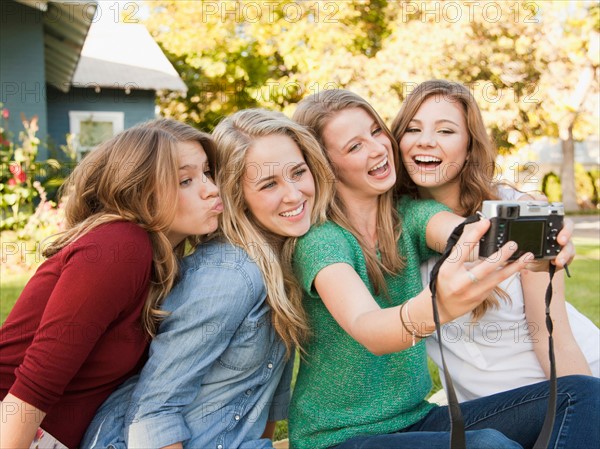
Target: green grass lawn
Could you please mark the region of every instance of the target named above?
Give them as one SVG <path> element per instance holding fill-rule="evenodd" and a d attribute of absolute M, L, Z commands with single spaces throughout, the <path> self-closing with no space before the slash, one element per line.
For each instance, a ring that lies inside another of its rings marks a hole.
<path fill-rule="evenodd" d="M 583 239 L 574 239 L 577 250 L 577 256 L 570 268 L 572 278 L 566 280 L 566 297 L 575 307 L 594 322 L 596 326 L 600 326 L 600 245 L 597 240 Z M 31 274 L 8 274 L 4 271 L 0 280 L 0 322 L 4 322 L 19 294 Z M 432 392 L 439 390 L 441 386 L 436 366 L 429 360 L 429 364 L 434 386 Z M 275 439 L 287 438 L 287 422 L 278 422 Z M 296 371 L 298 367 L 298 358 L 296 364 Z"/>

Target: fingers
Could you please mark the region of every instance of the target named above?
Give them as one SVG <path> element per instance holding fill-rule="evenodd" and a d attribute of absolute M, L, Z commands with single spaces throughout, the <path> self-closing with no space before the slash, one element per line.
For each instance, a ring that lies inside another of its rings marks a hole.
<path fill-rule="evenodd" d="M 477 247 L 481 238 L 489 228 L 491 222 L 485 218 L 475 223 L 470 224 L 466 226 L 462 235 L 453 249 L 448 259 L 449 260 L 456 263 L 457 267 L 468 261 L 476 259 L 473 254 Z"/>
<path fill-rule="evenodd" d="M 443 264 L 438 277 L 438 299 L 440 306 L 440 318 L 449 321 L 473 309 L 490 294 L 494 287 L 504 280 L 525 268 L 527 262 L 533 258 L 532 253 L 527 253 L 514 262 L 507 264 L 508 260 L 517 249 L 517 245 L 513 242 L 509 242 L 491 256 L 475 265 L 466 263 L 453 262 L 446 260 Z"/>
<path fill-rule="evenodd" d="M 575 256 L 576 251 L 573 243 L 570 240 L 561 250 L 556 259 L 552 263 L 558 268 L 564 268 L 565 265 L 570 264 L 573 260 Z"/>
<path fill-rule="evenodd" d="M 575 256 L 575 247 L 572 241 L 572 237 L 574 226 L 573 220 L 565 217 L 562 229 L 557 236 L 557 241 L 562 247 L 559 253 L 553 263 L 558 268 L 563 268 L 567 264 L 571 263 Z"/>
<path fill-rule="evenodd" d="M 557 236 L 557 242 L 563 246 L 567 244 L 571 240 L 574 228 L 574 223 L 570 218 L 565 218 L 563 223 L 563 227 Z"/>
<path fill-rule="evenodd" d="M 514 253 L 518 249 L 516 243 L 511 241 L 502 246 L 498 251 L 482 261 L 476 266 L 469 270 L 479 279 L 486 278 L 486 281 L 495 282 L 499 282 L 509 276 L 510 274 L 505 277 L 503 275 L 508 272 L 515 272 L 524 268 L 526 263 L 534 259 L 532 253 L 526 253 L 513 263 L 506 265 L 509 259 Z M 506 267 L 511 267 L 510 270 L 503 271 Z M 493 279 L 489 278 L 490 275 L 494 275 Z M 495 280 L 499 278 L 499 281 Z"/>

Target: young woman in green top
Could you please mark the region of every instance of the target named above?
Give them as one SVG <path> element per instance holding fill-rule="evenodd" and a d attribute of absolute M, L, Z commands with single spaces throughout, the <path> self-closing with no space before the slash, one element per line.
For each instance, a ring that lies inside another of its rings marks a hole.
<path fill-rule="evenodd" d="M 449 439 L 448 409 L 432 405 L 424 399 L 431 386 L 426 361 L 425 345 L 417 341 L 434 331 L 430 290 L 421 291 L 419 264 L 433 254 L 430 248 L 440 249 L 453 229 L 462 220 L 436 202 L 394 197 L 393 190 L 396 181 L 397 145 L 382 120 L 365 100 L 346 90 L 331 90 L 310 96 L 299 103 L 294 119 L 312 130 L 324 149 L 336 176 L 335 197 L 328 213 L 329 221 L 312 229 L 298 241 L 294 256 L 294 268 L 304 291 L 304 303 L 312 333 L 305 350 L 292 400 L 290 415 L 290 438 L 293 449 L 348 448 L 447 447 Z M 488 228 L 489 222 L 485 220 L 467 227 L 454 252 L 440 270 L 438 280 L 438 300 L 441 322 L 447 322 L 473 309 L 487 297 L 498 283 L 525 267 L 530 254 L 511 264 L 504 265 L 516 248 L 508 243 L 495 257 L 467 266 L 475 245 Z M 544 397 L 547 386 L 490 400 L 486 398 L 468 404 L 463 411 L 467 428 L 468 447 L 527 447 L 532 445 L 544 419 L 545 401 L 525 401 L 528 393 Z M 517 428 L 524 413 L 533 420 L 523 424 L 530 432 L 514 432 L 510 440 L 501 433 Z M 557 259 L 559 265 L 569 262 L 573 255 L 572 245 L 567 245 Z M 568 242 L 571 231 L 567 226 L 559 237 Z M 535 403 L 535 409 L 527 409 L 527 403 Z"/>

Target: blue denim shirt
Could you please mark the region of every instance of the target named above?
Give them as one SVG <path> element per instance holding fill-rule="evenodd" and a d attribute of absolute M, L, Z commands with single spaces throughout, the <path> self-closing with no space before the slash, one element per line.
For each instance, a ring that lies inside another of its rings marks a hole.
<path fill-rule="evenodd" d="M 270 440 L 260 439 L 267 421 L 287 418 L 293 357 L 286 364 L 285 347 L 272 326 L 270 307 L 266 304 L 266 290 L 260 270 L 243 250 L 226 243 L 214 241 L 200 246 L 195 253 L 184 259 L 181 280 L 165 300 L 162 309 L 168 312 L 150 346 L 149 358 L 141 373 L 128 381 L 110 396 L 98 411 L 81 444 L 81 448 L 157 448 L 179 442 L 186 448 L 210 448 L 219 449 L 272 447 Z"/>

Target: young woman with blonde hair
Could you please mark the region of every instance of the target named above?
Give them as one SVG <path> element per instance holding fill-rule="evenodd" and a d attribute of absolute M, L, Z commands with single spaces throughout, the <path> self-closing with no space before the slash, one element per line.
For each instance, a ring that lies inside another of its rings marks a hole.
<path fill-rule="evenodd" d="M 213 135 L 218 146 L 217 178 L 223 200 L 222 236 L 197 248 L 194 254 L 184 260 L 182 280 L 164 302 L 163 309 L 168 313 L 150 347 L 150 357 L 140 376 L 123 385 L 100 409 L 84 440 L 85 448 L 115 447 L 254 448 L 270 447 L 274 421 L 286 418 L 295 347 L 301 347 L 309 331 L 301 304 L 301 291 L 291 271 L 290 259 L 296 239 L 308 231 L 312 223 L 323 221 L 331 193 L 329 169 L 318 144 L 309 131 L 279 113 L 258 109 L 236 112 L 218 124 Z"/>
<path fill-rule="evenodd" d="M 307 352 L 301 362 L 290 410 L 290 440 L 293 448 L 319 449 L 448 448 L 450 427 L 448 409 L 427 402 L 425 398 L 431 386 L 423 338 L 434 331 L 430 291 L 421 287 L 420 264 L 434 254 L 429 248 L 444 248 L 447 237 L 462 218 L 448 212 L 446 207 L 436 202 L 392 195 L 396 182 L 396 165 L 399 161 L 397 144 L 377 113 L 360 96 L 344 90 L 327 90 L 302 99 L 293 118 L 313 131 L 323 147 L 336 175 L 334 207 L 329 211 L 329 221 L 312 229 L 298 240 L 292 262 L 304 292 L 304 303 L 312 335 L 305 347 Z M 476 264 L 468 264 L 474 245 L 488 228 L 490 221 L 484 220 L 467 227 L 450 256 L 441 266 L 437 280 L 437 301 L 441 322 L 446 323 L 474 309 L 490 294 L 497 284 L 525 267 L 530 253 L 507 265 L 507 261 L 516 248 L 509 243 L 497 254 Z M 529 387 L 462 404 L 468 448 L 508 448 L 531 447 L 544 420 L 548 384 L 539 384 L 535 389 Z M 583 416 L 598 416 L 598 403 L 585 394 L 596 379 L 575 376 L 559 380 L 561 396 L 554 438 L 570 447 L 578 447 L 594 433 L 585 427 Z M 390 221 L 381 216 L 381 203 L 387 200 L 397 216 Z M 559 264 L 570 261 L 574 254 L 569 244 L 559 255 Z M 578 424 L 564 427 L 561 418 L 567 414 L 577 417 Z M 391 251 L 399 252 L 402 267 L 391 264 Z M 567 227 L 559 237 L 569 239 L 571 231 Z"/>
<path fill-rule="evenodd" d="M 443 203 L 459 215 L 468 216 L 480 211 L 483 200 L 529 200 L 533 199 L 503 184 L 494 183 L 496 151 L 488 136 L 479 107 L 469 90 L 463 85 L 442 80 L 430 80 L 419 85 L 406 99 L 392 125 L 392 131 L 401 151 L 402 161 L 398 169 L 398 190 L 415 198 L 433 198 Z M 451 372 L 459 401 L 469 400 L 544 380 L 549 377 L 548 338 L 545 322 L 545 292 L 549 277 L 545 274 L 523 271 L 502 282 L 493 294 L 471 312 L 447 324 L 443 330 L 447 340 L 442 342 L 445 350 L 445 359 Z M 600 335 L 597 327 L 564 300 L 564 273 L 556 272 L 551 312 L 554 325 L 554 337 L 558 376 L 573 374 L 591 374 L 590 366 L 598 378 L 600 361 Z M 441 360 L 436 335 L 427 340 L 427 351 L 439 367 Z M 425 282 L 434 260 L 423 266 Z"/>
<path fill-rule="evenodd" d="M 215 151 L 210 137 L 188 126 L 161 118 L 124 131 L 93 150 L 74 170 L 63 190 L 68 197 L 65 210 L 67 230 L 47 247 L 44 254 L 47 258 L 26 286 L 3 326 L 0 336 L 0 392 L 2 396 L 2 419 L 0 423 L 1 448 L 22 448 L 40 444 L 40 437 L 57 447 L 77 447 L 96 410 L 117 386 L 140 369 L 143 364 L 150 336 L 154 335 L 161 316 L 160 304 L 175 282 L 178 274 L 178 258 L 183 254 L 188 236 L 210 233 L 217 228 L 219 211 L 212 208 L 219 201 L 217 189 L 209 177 Z M 192 188 L 187 183 L 192 179 L 196 183 Z"/>

